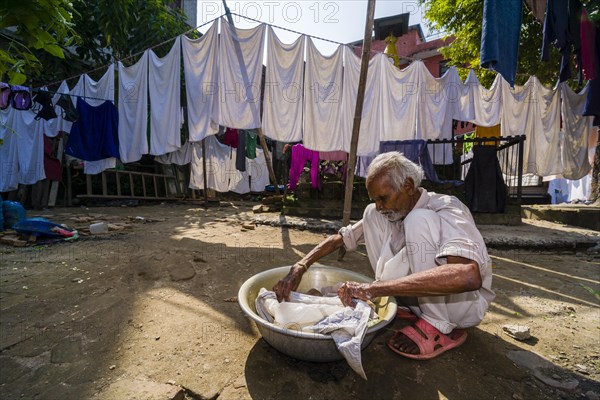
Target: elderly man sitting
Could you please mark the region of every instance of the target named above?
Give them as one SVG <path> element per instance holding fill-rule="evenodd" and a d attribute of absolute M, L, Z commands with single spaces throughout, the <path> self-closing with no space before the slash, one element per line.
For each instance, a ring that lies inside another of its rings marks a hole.
<path fill-rule="evenodd" d="M 290 292 L 298 287 L 303 275 L 311 264 L 343 246 L 348 250 L 355 250 L 360 243 L 365 243 L 370 262 L 375 274 L 375 281 L 370 284 L 347 282 L 340 287 L 338 294 L 344 304 L 351 304 L 353 298 L 365 300 L 382 296 L 396 296 L 401 306 L 397 316 L 415 323 L 400 330 L 388 341 L 388 347 L 399 355 L 415 359 L 430 359 L 465 342 L 468 333 L 463 329 L 479 324 L 495 295 L 491 289 L 492 276 L 490 259 L 482 237 L 467 207 L 455 197 L 428 192 L 420 186 L 423 172 L 421 168 L 396 151 L 378 155 L 368 167 L 366 185 L 372 203 L 365 209 L 363 219 L 355 224 L 341 229 L 338 233 L 327 238 L 292 267 L 287 275 L 273 287 L 279 301 L 287 300 Z"/>

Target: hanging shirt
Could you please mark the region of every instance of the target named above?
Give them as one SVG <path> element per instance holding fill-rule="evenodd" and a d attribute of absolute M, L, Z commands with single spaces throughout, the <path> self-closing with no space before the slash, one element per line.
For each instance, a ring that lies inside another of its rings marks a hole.
<path fill-rule="evenodd" d="M 77 158 L 88 161 L 96 161 L 110 157 L 114 157 L 119 158 L 118 117 L 118 111 L 112 102 L 107 101 L 96 107 L 91 106 L 80 97 L 77 97 L 77 111 L 79 115 L 79 119 L 73 124 L 65 149 L 65 153 Z"/>

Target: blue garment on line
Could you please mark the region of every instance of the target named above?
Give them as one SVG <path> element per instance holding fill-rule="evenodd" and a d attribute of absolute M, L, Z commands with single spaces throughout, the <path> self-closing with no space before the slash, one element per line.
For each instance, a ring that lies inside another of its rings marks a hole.
<path fill-rule="evenodd" d="M 484 5 L 482 34 L 480 52 L 480 63 L 483 68 L 491 69 L 501 74 L 510 85 L 514 87 L 517 65 L 519 40 L 521 27 L 522 13 L 522 0 L 485 0 Z"/>
<path fill-rule="evenodd" d="M 438 177 L 432 162 L 428 149 L 426 140 L 419 140 L 387 141 L 380 142 L 380 153 L 384 153 L 393 151 L 397 151 L 403 154 L 406 158 L 419 165 L 423 168 L 424 174 L 426 179 L 437 184 L 441 182 Z"/>
<path fill-rule="evenodd" d="M 96 161 L 112 157 L 120 158 L 119 151 L 118 126 L 118 110 L 111 101 L 107 101 L 98 106 L 92 106 L 85 102 L 82 98 L 78 98 L 76 109 L 79 116 L 78 120 L 73 123 L 65 149 L 65 153 L 71 156 L 87 161 Z"/>

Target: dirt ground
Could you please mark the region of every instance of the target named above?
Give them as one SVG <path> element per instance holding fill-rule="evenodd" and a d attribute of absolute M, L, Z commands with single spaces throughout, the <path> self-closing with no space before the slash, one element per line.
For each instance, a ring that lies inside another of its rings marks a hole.
<path fill-rule="evenodd" d="M 413 361 L 395 355 L 384 343 L 404 322 L 395 320 L 363 352 L 363 365 L 369 380 L 364 381 L 343 362 L 313 363 L 292 359 L 273 349 L 261 338 L 253 322 L 244 316 L 235 298 L 243 281 L 262 270 L 292 264 L 329 233 L 261 225 L 246 230 L 242 225 L 253 223 L 252 202 L 224 202 L 207 210 L 194 203 L 130 207 L 102 207 L 54 209 L 41 215 L 82 231 L 95 221 L 109 221 L 111 230 L 107 235 L 83 236 L 76 241 L 19 248 L 0 244 L 0 398 L 7 399 L 366 399 L 522 399 L 574 398 L 599 399 L 600 383 L 600 265 L 599 255 L 584 250 L 562 252 L 551 247 L 542 251 L 522 249 L 491 249 L 494 265 L 494 290 L 498 294 L 481 326 L 470 329 L 466 344 L 431 361 Z M 326 257 L 321 263 L 372 275 L 364 249 L 337 261 L 335 256 Z M 533 338 L 522 342 L 509 337 L 502 328 L 506 323 L 529 327 Z M 510 236 L 511 228 L 498 227 L 498 231 Z"/>

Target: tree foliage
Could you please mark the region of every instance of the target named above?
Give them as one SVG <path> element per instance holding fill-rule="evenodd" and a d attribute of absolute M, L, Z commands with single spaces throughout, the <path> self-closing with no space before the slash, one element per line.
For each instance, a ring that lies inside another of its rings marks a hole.
<path fill-rule="evenodd" d="M 21 84 L 26 82 L 27 76 L 41 73 L 43 65 L 38 56 L 41 52 L 58 59 L 64 59 L 64 48 L 72 44 L 78 37 L 73 28 L 72 17 L 74 11 L 69 0 L 3 0 L 0 4 L 0 78 L 14 84 Z"/>
<path fill-rule="evenodd" d="M 3 80 L 5 71 L 11 83 L 21 83 L 26 81 L 32 86 L 40 85 L 59 80 L 104 66 L 116 60 L 122 60 L 126 63 L 132 63 L 136 61 L 133 56 L 142 52 L 146 49 L 166 41 L 165 45 L 154 49 L 158 54 L 165 53 L 173 44 L 167 41 L 190 29 L 182 11 L 169 9 L 165 0 L 100 0 L 96 1 L 74 0 L 22 0 L 18 2 L 11 0 L 0 6 L 0 15 L 10 15 L 10 18 L 3 18 L 0 28 L 8 28 L 15 32 L 8 45 L 11 49 L 20 47 L 25 55 L 18 58 L 0 54 L 0 71 Z M 35 8 L 32 17 L 30 5 L 38 5 L 40 14 L 48 13 L 45 21 Z M 29 28 L 37 23 L 43 30 Z M 52 8 L 52 13 L 41 6 Z M 11 74 L 11 71 L 18 71 L 19 75 Z M 189 35 L 195 36 L 195 31 Z M 54 30 L 48 28 L 55 26 Z M 58 18 L 57 14 L 64 18 Z"/>
<path fill-rule="evenodd" d="M 454 41 L 440 51 L 447 60 L 448 64 L 456 66 L 462 78 L 466 78 L 469 69 L 473 69 L 483 85 L 489 86 L 497 73 L 480 67 L 480 49 L 484 0 L 420 0 L 424 8 L 424 14 L 430 28 L 438 31 L 445 32 L 447 36 L 454 36 Z M 548 86 L 553 86 L 557 81 L 560 67 L 560 56 L 557 50 L 552 48 L 550 52 L 550 59 L 547 63 L 540 60 L 542 42 L 543 36 L 542 32 L 543 26 L 541 22 L 536 20 L 528 8 L 524 5 L 518 57 L 516 84 L 521 85 L 532 75 L 536 75 L 542 83 Z M 598 23 L 600 4 L 597 0 L 582 1 L 586 6 L 591 19 Z"/>

